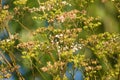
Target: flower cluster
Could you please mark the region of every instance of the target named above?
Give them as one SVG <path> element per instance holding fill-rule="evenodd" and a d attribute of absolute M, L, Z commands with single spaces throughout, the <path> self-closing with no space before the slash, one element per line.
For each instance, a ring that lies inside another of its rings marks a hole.
<path fill-rule="evenodd" d="M 107 72 L 107 73 L 102 74 L 105 75 L 104 79 L 109 78 L 113 78 L 112 77 L 115 78 L 116 80 L 115 76 L 118 76 L 118 67 L 115 68 L 113 72 L 113 70 L 109 70 L 116 65 L 120 64 L 119 63 L 118 57 L 119 59 L 120 55 L 119 57 L 120 50 L 119 52 L 120 46 L 120 35 L 118 34 L 111 33 L 105 32 L 107 33 L 97 35 L 93 35 L 87 38 L 88 39 L 84 41 L 86 42 L 81 42 L 85 45 L 92 50 L 94 55 L 99 59 L 96 60 L 98 60 L 97 62 L 102 63 L 102 64 L 100 64 L 95 67 L 96 69 L 100 68 L 100 70 L 102 66 L 103 68 L 101 69 L 104 69 L 105 68 Z M 87 67 L 86 69 L 87 71 L 92 70 L 92 68 Z M 101 60 L 102 58 L 102 61 L 99 61 L 100 59 Z M 101 65 L 103 64 L 104 66 L 104 67 Z M 112 60 L 112 64 L 111 62 Z M 109 76 L 113 76 L 111 77 Z"/>
<path fill-rule="evenodd" d="M 4 21 L 5 21 L 7 17 L 9 14 L 8 10 L 1 10 L 0 13 L 1 17 L 0 15 L 0 24 Z"/>
<path fill-rule="evenodd" d="M 120 12 L 120 1 L 118 0 L 112 0 L 112 1 L 115 5 L 116 9 L 117 8 L 119 14 Z M 118 17 L 120 18 L 120 13 Z"/>
<path fill-rule="evenodd" d="M 81 28 L 67 29 L 68 30 L 55 29 L 52 27 L 48 27 L 50 28 L 40 28 L 35 31 L 37 32 L 32 33 L 35 35 L 42 34 L 40 35 L 48 33 L 47 34 L 49 35 L 47 35 L 49 40 L 51 44 L 51 45 L 56 46 L 59 53 L 63 51 L 68 51 L 66 50 L 72 49 L 73 51 L 74 52 L 79 49 L 81 49 L 82 45 L 78 43 L 74 43 L 75 39 L 79 36 L 77 35 L 83 30 Z M 54 33 L 51 33 L 52 32 Z"/>
<path fill-rule="evenodd" d="M 58 15 L 57 14 L 56 19 L 58 22 L 62 22 L 62 24 L 65 20 L 69 20 L 70 19 L 71 20 L 76 19 L 77 15 L 76 14 L 80 11 L 76 10 L 72 10 L 72 11 L 62 13 L 61 15 Z"/>
<path fill-rule="evenodd" d="M 102 67 L 100 63 L 96 60 L 91 59 L 87 61 L 82 63 L 82 66 L 86 67 L 85 68 L 85 77 L 86 75 L 85 80 L 89 79 L 93 78 L 92 79 L 96 79 L 97 77 L 97 75 L 101 75 L 96 72 L 100 72 L 102 69 Z M 96 78 L 93 77 L 93 75 L 96 76 Z"/>
<path fill-rule="evenodd" d="M 8 51 L 12 49 L 13 48 L 14 48 L 15 41 L 13 40 L 8 39 L 0 41 L 0 48 L 3 50 Z"/>
<path fill-rule="evenodd" d="M 17 49 L 24 50 L 22 53 L 23 54 L 22 58 L 31 59 L 29 58 L 34 57 L 38 54 L 36 54 L 37 52 L 35 51 L 39 48 L 40 50 L 40 46 L 38 42 L 36 41 L 32 41 L 25 43 L 21 43 L 17 45 Z"/>
<path fill-rule="evenodd" d="M 26 43 L 21 43 L 17 45 L 17 48 L 25 48 L 29 50 L 31 50 L 34 46 L 35 44 L 36 43 L 31 41 Z"/>
<path fill-rule="evenodd" d="M 7 9 L 2 9 L 0 11 L 0 30 L 3 30 L 7 25 L 8 27 L 8 23 L 13 17 L 9 11 L 8 12 L 7 7 L 8 6 L 4 6 L 4 8 L 5 8 Z"/>
<path fill-rule="evenodd" d="M 97 57 L 101 57 L 100 54 L 101 56 L 104 52 L 104 54 L 109 54 L 107 53 L 111 54 L 110 53 L 112 54 L 117 51 L 120 51 L 118 50 L 120 46 L 118 45 L 120 44 L 119 39 L 119 33 L 118 35 L 112 34 L 105 32 L 107 33 L 97 35 L 93 35 L 87 39 L 85 43 L 86 43 L 91 47 L 95 47 L 91 49 L 94 51 L 95 50 L 96 51 L 97 50 L 99 51 L 95 53 L 99 55 L 99 56 Z M 115 46 L 110 46 L 113 45 Z"/>
<path fill-rule="evenodd" d="M 27 0 L 15 0 L 14 3 L 16 5 L 25 5 L 27 2 Z"/>
<path fill-rule="evenodd" d="M 99 22 L 100 18 L 100 17 L 95 18 L 93 17 L 87 17 L 89 18 L 83 17 L 83 19 L 84 27 L 82 28 L 87 29 L 94 30 L 95 28 L 101 25 L 101 22 Z"/>
<path fill-rule="evenodd" d="M 0 67 L 1 68 L 0 71 L 0 75 L 1 77 L 0 78 L 10 78 L 11 77 L 11 73 L 12 73 L 18 70 L 20 66 L 16 65 L 14 67 L 10 66 L 12 67 L 9 66 L 5 67 L 2 65 Z"/>
<path fill-rule="evenodd" d="M 63 72 L 65 65 L 65 63 L 60 61 L 57 62 L 56 61 L 53 65 L 51 62 L 47 62 L 47 66 L 46 67 L 42 67 L 41 70 L 45 72 L 47 72 L 51 74 L 53 74 L 58 73 L 55 71 L 62 70 Z"/>
<path fill-rule="evenodd" d="M 65 1 L 61 1 L 52 0 L 44 2 L 43 3 L 39 3 L 40 5 L 38 8 L 34 7 L 29 9 L 29 10 L 31 13 L 34 12 L 38 12 L 42 11 L 43 12 L 47 11 L 51 11 L 55 9 L 55 8 L 59 8 L 67 5 L 71 5 L 67 2 Z"/>

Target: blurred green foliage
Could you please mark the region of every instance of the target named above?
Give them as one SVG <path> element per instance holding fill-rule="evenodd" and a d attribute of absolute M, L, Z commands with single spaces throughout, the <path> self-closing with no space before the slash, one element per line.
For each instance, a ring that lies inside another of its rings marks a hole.
<path fill-rule="evenodd" d="M 84 80 L 119 80 L 120 78 L 120 25 L 119 21 L 120 5 L 120 1 L 118 0 L 73 0 L 17 0 L 11 0 L 11 2 L 3 7 L 0 8 L 0 29 L 1 31 L 5 28 L 9 34 L 8 39 L 0 40 L 0 50 L 1 48 L 0 55 L 0 79 L 6 78 L 10 78 L 15 72 L 16 76 L 16 80 L 35 80 L 37 77 L 42 80 L 68 80 L 65 73 L 67 69 L 67 65 L 70 61 L 74 63 L 73 69 L 78 68 L 82 72 Z M 25 68 L 24 75 L 20 70 L 23 66 Z M 8 54 L 8 57 L 4 56 Z"/>

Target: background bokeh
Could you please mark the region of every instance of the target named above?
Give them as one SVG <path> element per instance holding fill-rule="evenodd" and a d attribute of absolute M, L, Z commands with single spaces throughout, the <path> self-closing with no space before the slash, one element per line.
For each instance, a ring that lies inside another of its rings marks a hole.
<path fill-rule="evenodd" d="M 76 9 L 80 11 L 82 10 L 86 10 L 87 15 L 90 16 L 95 17 L 99 17 L 100 19 L 101 24 L 97 29 L 95 34 L 107 32 L 113 33 L 112 32 L 116 33 L 120 33 L 120 23 L 119 12 L 117 8 L 115 7 L 118 7 L 117 4 L 115 4 L 109 0 L 89 0 L 91 1 L 90 3 L 86 3 L 82 4 L 82 1 L 84 2 L 84 0 L 64 0 L 64 1 L 68 1 L 71 5 L 72 6 L 66 6 L 63 10 L 63 12 L 67 12 L 71 10 Z M 21 41 L 26 42 L 32 40 L 33 40 L 32 32 L 41 27 L 45 27 L 48 28 L 50 24 L 49 22 L 48 24 L 48 20 L 37 19 L 33 19 L 33 15 L 38 15 L 42 13 L 35 13 L 31 14 L 27 11 L 24 11 L 24 9 L 22 13 L 22 10 L 20 11 L 22 15 L 16 15 L 20 13 L 14 13 L 14 10 L 16 6 L 17 6 L 21 7 L 21 6 L 22 5 L 18 5 L 12 4 L 15 3 L 13 2 L 18 0 L 1 0 L 0 0 L 2 7 L 0 10 L 4 9 L 3 6 L 8 5 L 9 5 L 8 11 L 12 13 L 10 14 L 14 14 L 13 17 L 13 19 L 6 21 L 5 21 L 7 25 L 8 22 L 8 26 L 10 30 L 11 34 L 13 34 L 13 35 L 18 33 Z M 29 61 L 25 60 L 24 62 L 19 62 L 19 59 L 18 61 L 19 65 L 22 65 L 19 70 L 22 75 L 27 79 L 25 80 L 32 80 L 33 76 L 30 66 Z M 22 7 L 27 6 L 30 8 L 37 7 L 39 7 L 39 1 L 41 2 L 50 1 L 48 0 L 27 0 L 27 3 L 23 6 Z M 8 38 L 8 34 L 6 30 L 5 29 L 1 29 L 0 34 L 0 39 L 2 40 Z M 35 80 L 42 80 L 38 73 L 34 74 L 36 75 Z M 92 52 L 88 49 L 86 49 L 86 54 L 89 53 L 87 56 L 92 56 L 91 54 Z M 13 76 L 9 79 L 11 80 L 16 80 L 16 74 L 13 73 Z M 58 24 L 54 19 L 53 23 L 56 27 L 57 26 L 62 24 Z M 84 37 L 86 34 L 84 31 L 80 36 L 84 38 Z M 81 73 L 79 70 L 78 72 L 76 68 L 75 70 L 77 71 L 79 77 L 83 77 L 81 76 L 79 76 Z M 45 74 L 46 76 L 51 78 L 51 76 L 47 74 Z M 16 55 L 17 57 L 21 59 L 20 56 L 20 55 Z M 4 79 L 7 80 L 9 80 L 8 79 Z M 47 60 L 46 57 L 45 59 Z M 17 53 L 19 54 L 19 52 Z M 75 75 L 77 76 L 77 74 Z M 77 78 L 76 76 L 75 78 Z M 95 2 L 92 2 L 93 1 Z M 44 39 L 43 40 L 44 42 Z M 66 72 L 67 74 L 67 71 Z"/>

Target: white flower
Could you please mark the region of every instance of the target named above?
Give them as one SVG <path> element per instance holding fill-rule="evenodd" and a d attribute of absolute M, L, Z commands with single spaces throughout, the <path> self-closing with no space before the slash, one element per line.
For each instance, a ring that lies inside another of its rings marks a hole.
<path fill-rule="evenodd" d="M 55 35 L 55 37 L 59 38 L 59 35 Z"/>
<path fill-rule="evenodd" d="M 40 10 L 44 11 L 45 10 L 45 6 L 40 6 Z"/>
<path fill-rule="evenodd" d="M 66 5 L 68 3 L 66 1 L 62 1 L 62 4 Z"/>
<path fill-rule="evenodd" d="M 64 22 L 65 20 L 65 19 L 63 15 L 62 14 L 59 18 L 60 22 Z"/>
<path fill-rule="evenodd" d="M 62 35 L 64 34 L 60 34 L 60 37 L 64 36 Z"/>

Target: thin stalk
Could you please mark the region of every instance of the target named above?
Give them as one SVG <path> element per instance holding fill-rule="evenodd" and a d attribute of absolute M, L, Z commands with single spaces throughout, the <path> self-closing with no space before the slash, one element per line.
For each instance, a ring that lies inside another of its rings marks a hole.
<path fill-rule="evenodd" d="M 37 0 L 37 1 L 40 7 L 40 0 Z"/>
<path fill-rule="evenodd" d="M 31 32 L 31 30 L 21 23 L 19 20 L 13 19 L 15 21 L 21 25 L 21 27 L 30 32 Z"/>
<path fill-rule="evenodd" d="M 51 53 L 50 51 L 49 54 L 53 62 L 55 62 L 55 59 Z"/>
<path fill-rule="evenodd" d="M 37 70 L 43 78 L 45 80 L 49 80 L 47 79 L 46 78 L 38 68 L 39 67 L 34 66 L 36 65 L 34 63 L 33 65 Z"/>
<path fill-rule="evenodd" d="M 35 75 L 34 71 L 33 67 L 34 68 L 32 64 L 32 60 L 30 59 L 31 70 L 32 69 L 33 69 L 32 72 L 33 76 L 33 80 L 35 79 Z"/>
<path fill-rule="evenodd" d="M 5 27 L 6 32 L 7 30 L 8 36 L 10 38 L 11 40 L 12 36 L 9 29 L 7 25 Z"/>
<path fill-rule="evenodd" d="M 9 62 L 4 56 L 1 52 L 0 50 L 0 54 L 7 64 L 11 67 L 12 66 Z"/>

